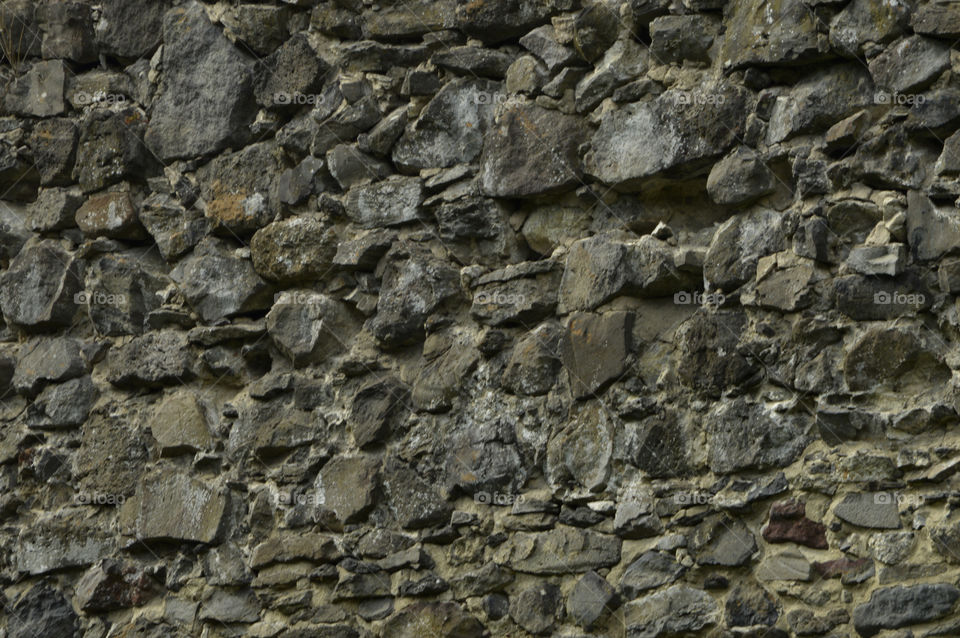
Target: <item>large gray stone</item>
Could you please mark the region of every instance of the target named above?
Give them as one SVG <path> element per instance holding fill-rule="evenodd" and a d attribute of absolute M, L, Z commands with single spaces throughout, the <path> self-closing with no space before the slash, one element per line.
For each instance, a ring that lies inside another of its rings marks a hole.
<path fill-rule="evenodd" d="M 901 527 L 898 504 L 895 494 L 883 492 L 859 492 L 847 494 L 835 508 L 834 513 L 839 518 L 856 526 L 883 529 L 897 529 Z"/>
<path fill-rule="evenodd" d="M 626 359 L 629 349 L 633 315 L 626 312 L 613 312 L 604 314 L 575 313 L 570 316 L 564 336 L 561 342 L 561 358 L 564 367 L 569 373 L 571 388 L 575 396 L 579 398 L 591 396 L 603 390 L 606 385 L 620 377 L 626 371 Z"/>
<path fill-rule="evenodd" d="M 960 592 L 954 585 L 942 583 L 881 588 L 874 591 L 867 602 L 857 606 L 854 611 L 853 622 L 857 633 L 864 638 L 872 637 L 885 629 L 895 629 L 942 618 L 951 612 Z"/>
<path fill-rule="evenodd" d="M 906 93 L 924 88 L 936 79 L 939 74 L 950 67 L 950 47 L 943 42 L 917 35 L 897 41 L 869 62 L 870 71 L 877 85 L 896 93 Z"/>
<path fill-rule="evenodd" d="M 333 267 L 334 256 L 338 247 L 338 239 L 334 231 L 318 214 L 309 214 L 296 216 L 269 224 L 255 233 L 250 244 L 252 262 L 256 272 L 268 280 L 286 283 L 291 283 L 305 280 L 316 282 L 327 278 Z"/>
<path fill-rule="evenodd" d="M 343 302 L 323 294 L 298 291 L 287 291 L 278 295 L 277 301 L 267 316 L 267 331 L 278 348 L 298 366 L 310 363 L 318 363 L 348 349 L 355 333 L 359 328 L 359 323 L 347 305 Z"/>
<path fill-rule="evenodd" d="M 87 362 L 82 352 L 80 340 L 68 338 L 45 338 L 28 345 L 18 362 L 12 381 L 16 391 L 32 396 L 39 392 L 45 385 L 65 381 L 80 376 L 86 372 Z"/>
<path fill-rule="evenodd" d="M 845 55 L 853 57 L 864 57 L 865 53 L 873 53 L 881 46 L 887 44 L 902 33 L 911 12 L 909 5 L 898 3 L 877 4 L 869 0 L 853 0 L 842 9 L 830 23 L 830 44 Z"/>
<path fill-rule="evenodd" d="M 673 169 L 695 170 L 708 161 L 722 154 L 743 136 L 748 97 L 743 89 L 724 82 L 715 82 L 688 92 L 670 89 L 652 101 L 632 104 L 605 114 L 592 140 L 592 147 L 583 160 L 586 172 L 603 182 L 626 189 L 638 186 L 645 180 Z"/>
<path fill-rule="evenodd" d="M 39 583 L 29 590 L 9 607 L 8 628 L 8 638 L 36 638 L 40 636 L 56 636 L 71 637 L 79 635 L 79 619 L 68 598 L 62 593 L 46 583 Z"/>
<path fill-rule="evenodd" d="M 226 236 L 245 235 L 251 233 L 273 221 L 280 209 L 280 204 L 277 194 L 278 178 L 284 166 L 280 150 L 273 142 L 260 142 L 233 153 L 220 155 L 197 171 L 201 194 L 206 204 L 205 215 L 210 221 L 214 230 Z"/>
<path fill-rule="evenodd" d="M 135 525 L 135 535 L 140 540 L 174 540 L 210 543 L 217 539 L 227 510 L 228 500 L 224 490 L 167 467 L 166 471 L 157 471 L 145 477 L 139 486 Z"/>
<path fill-rule="evenodd" d="M 750 0 L 734 0 L 725 10 L 726 31 L 719 55 L 721 63 L 725 69 L 732 69 L 753 65 L 786 65 L 814 60 L 824 57 L 830 50 L 826 35 L 820 32 L 818 18 L 802 0 L 784 0 L 772 3 L 757 3 Z"/>
<path fill-rule="evenodd" d="M 192 1 L 166 13 L 163 22 L 163 81 L 160 94 L 154 105 L 152 115 L 145 139 L 146 143 L 162 161 L 210 155 L 248 137 L 247 125 L 252 121 L 254 113 L 251 66 L 247 59 L 208 18 L 201 4 Z"/>
<path fill-rule="evenodd" d="M 4 98 L 4 104 L 7 110 L 18 115 L 34 117 L 46 117 L 58 115 L 64 112 L 65 67 L 61 60 L 36 62 L 24 75 L 17 76 L 8 88 Z"/>
<path fill-rule="evenodd" d="M 710 468 L 717 473 L 726 473 L 747 469 L 767 469 L 787 466 L 796 459 L 811 440 L 797 416 L 772 412 L 759 404 L 752 404 L 743 399 L 736 399 L 720 406 L 712 414 L 710 420 Z"/>
<path fill-rule="evenodd" d="M 186 334 L 173 330 L 164 330 L 144 334 L 135 338 L 110 352 L 107 359 L 108 381 L 115 386 L 123 388 L 158 387 L 185 383 L 196 375 L 196 360 L 188 345 Z"/>
<path fill-rule="evenodd" d="M 417 220 L 420 207 L 424 197 L 422 182 L 418 177 L 399 177 L 367 185 L 355 187 L 348 192 L 345 203 L 345 210 L 348 217 L 364 228 L 376 228 L 394 226 Z"/>
<path fill-rule="evenodd" d="M 627 634 L 628 638 L 657 638 L 661 636 L 674 636 L 697 631 L 721 621 L 721 612 L 719 606 L 708 593 L 685 585 L 674 585 L 662 591 L 644 597 L 626 605 L 624 611 Z"/>
<path fill-rule="evenodd" d="M 69 325 L 78 309 L 74 297 L 82 288 L 80 264 L 60 243 L 53 240 L 29 241 L 14 259 L 0 278 L 0 307 L 7 322 L 25 329 L 44 329 Z"/>
<path fill-rule="evenodd" d="M 537 533 L 517 532 L 496 550 L 494 561 L 516 571 L 534 574 L 560 574 L 584 572 L 616 564 L 620 559 L 621 540 L 613 536 L 566 526 L 559 526 L 551 530 Z"/>
<path fill-rule="evenodd" d="M 153 0 L 148 3 L 141 3 L 136 0 L 115 0 L 103 5 L 101 17 L 96 26 L 97 41 L 100 49 L 103 53 L 123 59 L 134 59 L 149 54 L 160 44 L 163 33 L 164 15 L 171 5 L 170 0 Z"/>
<path fill-rule="evenodd" d="M 730 291 L 754 278 L 759 258 L 780 251 L 785 243 L 780 229 L 782 222 L 781 215 L 772 210 L 759 208 L 750 212 L 737 215 L 724 222 L 715 233 L 707 253 L 704 265 L 704 279 L 721 290 Z"/>

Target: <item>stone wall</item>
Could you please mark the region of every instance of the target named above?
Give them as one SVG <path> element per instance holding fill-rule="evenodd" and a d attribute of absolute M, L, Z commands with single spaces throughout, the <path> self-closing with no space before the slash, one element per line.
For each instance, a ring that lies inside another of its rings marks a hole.
<path fill-rule="evenodd" d="M 960 439 L 958 435 L 960 177 L 960 4 L 923 0 L 288 0 L 202 3 L 192 0 L 4 0 L 0 5 L 0 313 L 0 638 L 246 636 L 265 638 L 694 637 L 960 637 Z"/>

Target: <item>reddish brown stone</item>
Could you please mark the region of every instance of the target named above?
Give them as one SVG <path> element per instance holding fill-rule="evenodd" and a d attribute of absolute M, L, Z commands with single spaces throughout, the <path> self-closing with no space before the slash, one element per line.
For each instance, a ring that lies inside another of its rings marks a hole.
<path fill-rule="evenodd" d="M 845 558 L 830 561 L 813 563 L 814 570 L 823 578 L 827 579 L 841 577 L 847 574 L 856 573 L 869 568 L 872 564 L 871 559 L 865 558 L 853 560 Z"/>
<path fill-rule="evenodd" d="M 824 525 L 805 517 L 805 503 L 798 501 L 788 500 L 776 503 L 771 506 L 769 523 L 762 531 L 763 538 L 769 543 L 780 543 L 791 542 L 818 549 L 826 549 L 828 545 L 825 533 L 826 529 Z"/>

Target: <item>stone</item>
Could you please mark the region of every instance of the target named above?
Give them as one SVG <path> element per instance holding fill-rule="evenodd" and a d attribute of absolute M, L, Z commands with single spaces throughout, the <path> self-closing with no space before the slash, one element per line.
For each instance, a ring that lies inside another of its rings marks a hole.
<path fill-rule="evenodd" d="M 596 3 L 584 7 L 575 17 L 573 23 L 573 44 L 579 54 L 587 61 L 593 63 L 612 45 L 617 38 L 619 19 L 615 8 L 605 3 Z"/>
<path fill-rule="evenodd" d="M 484 626 L 457 603 L 447 601 L 445 602 L 418 602 L 408 605 L 391 616 L 383 625 L 383 634 L 398 638 L 418 638 L 424 634 L 441 638 L 482 638 L 485 633 Z"/>
<path fill-rule="evenodd" d="M 385 179 L 391 175 L 392 170 L 388 163 L 371 156 L 359 150 L 357 145 L 339 144 L 326 153 L 326 166 L 331 176 L 335 179 L 342 189 L 347 190 L 353 187 L 369 184 L 373 181 L 377 181 Z"/>
<path fill-rule="evenodd" d="M 619 588 L 624 600 L 632 600 L 638 598 L 642 593 L 677 581 L 685 573 L 686 568 L 681 565 L 670 555 L 655 551 L 647 551 L 627 566 L 620 580 Z"/>
<path fill-rule="evenodd" d="M 915 260 L 928 261 L 960 250 L 960 223 L 950 215 L 949 209 L 938 207 L 926 196 L 917 191 L 908 191 L 907 223 L 907 240 L 911 254 Z"/>
<path fill-rule="evenodd" d="M 758 5 L 747 0 L 734 0 L 727 9 L 725 23 L 727 28 L 718 57 L 726 71 L 753 65 L 787 65 L 804 62 L 809 62 L 825 57 L 829 50 L 829 44 L 825 35 L 819 33 L 817 18 L 801 0 L 787 0 L 771 5 Z"/>
<path fill-rule="evenodd" d="M 681 383 L 685 386 L 717 398 L 728 390 L 753 382 L 761 367 L 749 354 L 738 349 L 739 338 L 747 324 L 747 315 L 738 311 L 720 311 L 716 313 L 696 313 L 679 327 L 676 333 L 678 356 L 678 371 Z"/>
<path fill-rule="evenodd" d="M 578 55 L 574 49 L 557 41 L 555 29 L 552 25 L 544 25 L 529 32 L 519 39 L 519 44 L 532 53 L 541 60 L 550 74 L 554 74 L 565 66 L 578 64 Z"/>
<path fill-rule="evenodd" d="M 242 4 L 235 7 L 235 13 L 224 14 L 223 21 L 228 33 L 232 33 L 256 54 L 265 56 L 274 52 L 287 39 L 290 16 L 290 12 L 287 7 L 277 6 L 268 6 L 249 4 Z"/>
<path fill-rule="evenodd" d="M 767 144 L 781 142 L 799 134 L 822 131 L 864 108 L 874 105 L 876 96 L 869 73 L 859 64 L 851 63 L 831 67 L 814 72 L 793 86 L 789 92 L 779 95 L 774 99 L 770 113 L 766 137 Z"/>
<path fill-rule="evenodd" d="M 45 387 L 37 396 L 27 409 L 27 423 L 30 428 L 51 429 L 72 428 L 83 424 L 99 394 L 96 387 L 89 376 L 82 376 L 62 383 Z"/>
<path fill-rule="evenodd" d="M 773 413 L 760 404 L 749 403 L 744 398 L 736 398 L 720 406 L 711 413 L 709 433 L 710 447 L 709 461 L 711 469 L 718 473 L 728 473 L 749 468 L 764 469 L 787 466 L 797 458 L 811 440 L 799 419 L 790 415 Z"/>
<path fill-rule="evenodd" d="M 87 570 L 76 585 L 77 597 L 80 608 L 87 612 L 99 612 L 110 611 L 142 605 L 149 599 L 155 588 L 155 584 L 145 572 L 134 565 L 125 565 L 118 561 L 110 559 L 103 559 L 94 566 Z"/>
<path fill-rule="evenodd" d="M 228 508 L 228 499 L 225 491 L 182 473 L 169 470 L 165 472 L 159 471 L 145 476 L 138 487 L 138 499 L 135 523 L 135 537 L 141 541 L 163 540 L 177 540 L 191 542 L 210 543 L 218 538 Z"/>
<path fill-rule="evenodd" d="M 78 188 L 45 188 L 40 191 L 36 200 L 31 207 L 28 223 L 30 230 L 37 232 L 45 232 L 64 229 L 73 226 L 75 222 L 74 217 L 77 210 L 84 201 Z"/>
<path fill-rule="evenodd" d="M 230 591 L 214 588 L 201 604 L 199 615 L 200 620 L 207 621 L 215 621 L 221 623 L 252 623 L 260 619 L 260 603 L 252 590 L 242 589 L 235 591 Z"/>
<path fill-rule="evenodd" d="M 762 536 L 767 542 L 774 543 L 792 542 L 816 549 L 827 549 L 826 528 L 822 523 L 814 522 L 805 516 L 805 504 L 794 501 L 787 501 L 774 504 L 770 510 L 769 521 L 762 531 Z"/>
<path fill-rule="evenodd" d="M 80 134 L 76 123 L 67 118 L 50 118 L 37 122 L 27 142 L 38 176 L 40 184 L 48 186 L 53 185 L 68 185 L 72 183 L 72 175 L 77 154 L 77 147 Z M 85 159 L 95 159 L 93 153 L 87 153 Z M 22 176 L 25 181 L 32 177 L 29 173 Z M 91 173 L 81 173 L 87 175 Z"/>
<path fill-rule="evenodd" d="M 551 2 L 515 3 L 505 0 L 496 0 L 478 4 L 458 3 L 456 9 L 456 27 L 470 36 L 477 38 L 488 44 L 493 44 L 522 35 L 534 28 L 546 22 L 556 9 Z"/>
<path fill-rule="evenodd" d="M 80 264 L 59 242 L 52 240 L 31 241 L 20 251 L 0 278 L 0 308 L 6 321 L 25 330 L 40 330 L 69 325 L 77 311 L 74 297 L 81 289 Z"/>
<path fill-rule="evenodd" d="M 697 631 L 720 622 L 721 613 L 718 605 L 709 594 L 685 585 L 674 585 L 664 590 L 651 594 L 625 605 L 624 612 L 627 635 L 631 638 L 656 638 Z"/>
<path fill-rule="evenodd" d="M 532 272 L 533 277 L 519 277 L 508 279 L 513 274 L 506 274 L 499 276 L 501 271 L 496 271 L 480 279 L 480 285 L 474 290 L 471 315 L 482 323 L 497 326 L 510 324 L 533 325 L 553 314 L 556 308 L 557 290 L 560 275 L 551 263 L 544 272 Z"/>
<path fill-rule="evenodd" d="M 647 48 L 637 44 L 633 39 L 623 38 L 617 40 L 605 53 L 594 69 L 577 82 L 571 74 L 571 81 L 576 82 L 574 93 L 575 108 L 578 113 L 586 113 L 594 109 L 618 88 L 645 74 L 649 65 L 649 54 Z M 552 87 L 551 92 L 559 91 L 559 87 Z M 579 78 L 582 73 L 578 73 L 575 77 Z M 545 94 L 548 87 L 544 87 Z"/>
<path fill-rule="evenodd" d="M 300 106 L 302 98 L 314 96 L 319 93 L 323 85 L 323 80 L 330 67 L 311 47 L 305 34 L 300 33 L 287 40 L 275 51 L 258 63 L 254 77 L 254 90 L 258 104 L 271 109 L 295 109 Z"/>
<path fill-rule="evenodd" d="M 517 342 L 506 365 L 501 380 L 501 386 L 513 394 L 527 396 L 537 396 L 545 394 L 555 385 L 561 366 L 560 355 L 560 342 L 563 333 L 559 327 L 553 324 L 545 324 L 536 328 Z"/>
<path fill-rule="evenodd" d="M 494 50 L 471 46 L 460 46 L 447 49 L 433 55 L 430 62 L 438 68 L 458 74 L 485 77 L 496 79 L 503 79 L 512 61 L 514 56 L 498 50 Z"/>
<path fill-rule="evenodd" d="M 195 375 L 195 359 L 188 347 L 185 333 L 172 330 L 151 332 L 135 338 L 116 349 L 109 351 L 107 362 L 109 371 L 106 379 L 113 385 L 120 388 L 150 387 L 157 388 L 169 385 L 181 384 L 192 379 Z"/>
<path fill-rule="evenodd" d="M 7 90 L 4 99 L 4 105 L 8 111 L 22 116 L 39 117 L 48 117 L 62 114 L 65 110 L 64 94 L 65 86 L 65 67 L 60 59 L 33 63 L 29 70 L 15 78 Z"/>
<path fill-rule="evenodd" d="M 847 385 L 852 391 L 865 391 L 880 387 L 908 385 L 912 382 L 926 384 L 950 377 L 949 373 L 936 354 L 925 349 L 917 336 L 909 331 L 892 329 L 886 330 L 877 328 L 866 332 L 848 351 L 843 362 L 843 370 Z"/>
<path fill-rule="evenodd" d="M 777 252 L 784 246 L 780 228 L 782 223 L 780 215 L 772 210 L 759 208 L 747 213 L 742 213 L 731 218 L 722 224 L 713 237 L 704 262 L 704 278 L 719 289 L 726 291 L 732 290 L 755 277 L 757 264 L 760 257 Z"/>
<path fill-rule="evenodd" d="M 738 147 L 734 152 L 728 155 L 714 165 L 709 174 L 706 187 L 710 197 L 715 203 L 723 205 L 740 206 L 748 204 L 774 191 L 776 185 L 773 173 L 756 154 L 742 147 Z"/>
<path fill-rule="evenodd" d="M 725 608 L 727 625 L 731 627 L 750 627 L 760 625 L 771 627 L 776 623 L 780 616 L 781 610 L 776 597 L 760 587 L 750 584 L 739 584 L 731 593 L 726 602 Z"/>
<path fill-rule="evenodd" d="M 392 179 L 353 188 L 347 194 L 345 202 L 345 210 L 348 217 L 364 228 L 377 228 L 395 226 L 417 220 L 421 204 L 424 198 L 422 182 L 418 177 L 398 177 Z"/>
<path fill-rule="evenodd" d="M 662 64 L 681 63 L 685 60 L 700 62 L 709 62 L 709 50 L 720 31 L 721 23 L 716 17 L 705 15 L 688 15 L 686 16 L 666 16 L 654 18 L 649 25 L 651 42 L 650 49 L 652 56 Z"/>
<path fill-rule="evenodd" d="M 459 293 L 459 274 L 446 262 L 435 257 L 425 249 L 397 243 L 385 257 L 380 295 L 377 305 L 377 313 L 368 323 L 368 328 L 384 347 L 395 347 L 423 338 L 425 321 L 444 301 Z"/>
<path fill-rule="evenodd" d="M 614 565 L 620 561 L 621 540 L 616 537 L 591 531 L 564 526 L 559 526 L 545 532 L 516 532 L 496 550 L 495 561 L 516 571 L 533 574 L 557 574 L 580 573 Z"/>
<path fill-rule="evenodd" d="M 76 302 L 85 307 L 97 333 L 101 335 L 117 335 L 140 334 L 144 331 L 146 316 L 160 306 L 159 292 L 167 282 L 160 279 L 158 267 L 151 258 L 136 258 L 128 254 L 107 254 L 88 261 L 84 292 L 77 295 Z"/>
<path fill-rule="evenodd" d="M 703 163 L 723 154 L 743 132 L 747 97 L 743 90 L 722 82 L 707 85 L 690 92 L 670 89 L 652 101 L 632 104 L 604 115 L 591 143 L 591 149 L 583 159 L 586 173 L 605 183 L 624 189 L 635 188 L 645 181 L 673 169 L 691 171 Z"/>
<path fill-rule="evenodd" d="M 85 567 L 92 564 L 100 558 L 113 552 L 116 547 L 116 541 L 104 530 L 98 530 L 76 512 L 60 512 L 45 514 L 37 518 L 29 528 L 23 528 L 15 539 L 16 555 L 15 567 L 18 572 L 35 576 L 69 568 Z"/>
<path fill-rule="evenodd" d="M 257 273 L 250 260 L 239 257 L 231 244 L 224 240 L 209 238 L 200 242 L 192 252 L 180 261 L 169 274 L 183 293 L 187 300 L 204 321 L 211 323 L 223 318 L 250 311 L 270 308 L 271 294 L 269 286 Z"/>
<path fill-rule="evenodd" d="M 487 80 L 471 80 L 463 78 L 447 83 L 425 107 L 418 118 L 399 139 L 393 149 L 392 160 L 401 169 L 445 168 L 458 164 L 471 162 L 479 156 L 483 148 L 486 131 L 492 126 L 495 104 L 503 97 L 498 84 Z"/>
<path fill-rule="evenodd" d="M 334 231 L 318 214 L 307 214 L 292 217 L 271 223 L 255 233 L 250 243 L 251 256 L 254 269 L 265 279 L 289 284 L 304 281 L 316 282 L 323 279 L 331 273 L 335 254 L 338 249 L 338 240 Z"/>
<path fill-rule="evenodd" d="M 434 486 L 426 481 L 413 469 L 397 459 L 391 458 L 383 465 L 382 482 L 388 497 L 390 506 L 401 528 L 406 529 L 420 529 L 446 523 L 449 519 L 452 507 L 441 499 Z"/>
<path fill-rule="evenodd" d="M 76 224 L 84 234 L 90 237 L 97 237 L 101 236 L 118 239 L 144 239 L 146 235 L 145 231 L 139 221 L 136 209 L 128 192 L 110 192 L 89 197 L 76 212 Z"/>
<path fill-rule="evenodd" d="M 163 33 L 164 16 L 171 4 L 168 0 L 161 0 L 142 6 L 129 0 L 123 0 L 103 7 L 101 20 L 96 23 L 96 37 L 100 52 L 126 60 L 147 56 L 160 44 Z"/>
<path fill-rule="evenodd" d="M 319 471 L 314 485 L 317 493 L 317 499 L 319 506 L 332 512 L 339 522 L 345 524 L 360 522 L 374 505 L 374 496 L 379 484 L 379 460 L 367 457 L 337 456 L 329 461 Z"/>
<path fill-rule="evenodd" d="M 194 208 L 186 209 L 179 205 L 173 197 L 159 193 L 153 193 L 141 203 L 139 220 L 156 243 L 158 249 L 162 256 L 169 261 L 175 260 L 188 252 L 208 234 L 209 224 L 205 217 Z"/>
<path fill-rule="evenodd" d="M 843 609 L 835 609 L 822 616 L 816 616 L 812 611 L 805 609 L 795 609 L 786 615 L 790 627 L 796 634 L 801 636 L 826 634 L 838 626 L 849 623 L 850 619 L 849 613 Z"/>
<path fill-rule="evenodd" d="M 552 485 L 564 484 L 572 482 L 581 487 L 594 492 L 600 491 L 605 487 L 611 471 L 610 463 L 613 451 L 613 420 L 599 402 L 592 402 L 581 407 L 573 408 L 570 417 L 570 424 L 552 436 L 547 445 L 545 475 Z"/>
<path fill-rule="evenodd" d="M 894 629 L 939 619 L 949 614 L 960 594 L 960 590 L 952 585 L 944 583 L 910 585 L 877 589 L 872 592 L 869 601 L 854 608 L 853 619 L 854 627 L 859 635 L 866 638 L 876 635 L 884 629 Z"/>
<path fill-rule="evenodd" d="M 136 405 L 123 410 L 112 401 L 94 407 L 82 430 L 81 444 L 74 459 L 73 472 L 78 479 L 80 489 L 77 498 L 81 503 L 99 506 L 124 504 L 126 498 L 132 495 L 148 457 L 147 443 L 139 427 L 131 427 L 130 418 L 137 414 Z"/>
<path fill-rule="evenodd" d="M 280 209 L 276 191 L 277 187 L 276 181 L 283 168 L 279 150 L 272 142 L 260 142 L 246 147 L 234 153 L 220 155 L 197 171 L 201 194 L 206 204 L 205 214 L 215 231 L 231 236 L 250 234 L 273 221 Z"/>
<path fill-rule="evenodd" d="M 85 193 L 99 190 L 128 178 L 138 178 L 145 174 L 150 174 L 156 167 L 154 159 L 143 145 L 143 137 L 146 125 L 146 117 L 137 109 L 127 108 L 121 111 L 91 110 L 81 124 L 73 175 Z"/>
<path fill-rule="evenodd" d="M 690 548 L 698 565 L 742 566 L 749 563 L 757 548 L 755 537 L 742 521 L 722 515 L 714 515 L 698 525 L 690 539 Z"/>
<path fill-rule="evenodd" d="M 581 398 L 597 394 L 609 383 L 620 377 L 626 370 L 625 358 L 630 346 L 629 339 L 632 315 L 624 312 L 614 312 L 601 315 L 575 312 L 569 319 L 561 344 L 561 360 L 570 377 L 571 386 L 576 397 Z"/>
<path fill-rule="evenodd" d="M 915 33 L 936 37 L 949 38 L 960 37 L 960 14 L 955 6 L 933 3 L 926 3 L 916 8 L 912 14 L 910 23 Z"/>
<path fill-rule="evenodd" d="M 201 4 L 192 1 L 184 5 L 169 10 L 163 17 L 163 81 L 145 137 L 146 144 L 162 161 L 211 155 L 245 139 L 248 135 L 246 128 L 254 116 L 251 64 L 207 17 Z"/>
<path fill-rule="evenodd" d="M 901 243 L 893 243 L 879 246 L 856 246 L 852 248 L 847 259 L 847 264 L 852 270 L 865 275 L 877 275 L 896 276 L 902 273 L 906 267 L 907 257 L 906 245 Z"/>
<path fill-rule="evenodd" d="M 762 307 L 775 309 L 780 311 L 793 312 L 804 309 L 815 303 L 814 287 L 818 279 L 818 272 L 812 264 L 803 265 L 777 270 L 765 276 L 756 284 L 756 295 L 753 301 Z M 749 295 L 744 295 L 741 299 L 744 304 L 749 303 Z"/>
<path fill-rule="evenodd" d="M 950 66 L 949 47 L 941 42 L 918 35 L 900 39 L 888 47 L 869 62 L 869 69 L 877 85 L 897 94 L 903 94 L 921 90 L 935 80 L 938 75 Z"/>
<path fill-rule="evenodd" d="M 509 611 L 511 619 L 524 629 L 535 635 L 544 635 L 552 632 L 562 609 L 562 597 L 559 587 L 551 583 L 541 585 L 526 589 L 511 598 Z"/>
<path fill-rule="evenodd" d="M 847 494 L 834 510 L 834 514 L 839 518 L 849 523 L 862 527 L 885 529 L 897 529 L 901 527 L 897 500 L 888 493 L 879 492 L 873 493 L 865 492 Z"/>
<path fill-rule="evenodd" d="M 347 305 L 329 296 L 315 293 L 300 293 L 287 291 L 281 294 L 267 316 L 267 331 L 276 346 L 298 366 L 308 363 L 318 363 L 347 349 L 358 328 L 358 323 Z"/>
<path fill-rule="evenodd" d="M 153 437 L 159 446 L 161 456 L 174 456 L 187 452 L 194 452 L 208 449 L 213 441 L 204 409 L 193 394 L 187 390 L 179 390 L 165 396 L 153 412 L 148 423 Z"/>
<path fill-rule="evenodd" d="M 830 44 L 845 55 L 853 57 L 870 57 L 865 55 L 890 42 L 902 33 L 910 13 L 909 7 L 895 4 L 877 6 L 872 4 L 867 0 L 854 0 L 842 9 L 830 23 Z"/>
<path fill-rule="evenodd" d="M 69 338 L 45 338 L 31 344 L 18 361 L 12 380 L 12 384 L 18 392 L 33 397 L 48 384 L 66 381 L 80 376 L 87 372 L 87 361 L 83 355 L 81 341 Z"/>
<path fill-rule="evenodd" d="M 387 439 L 400 418 L 409 396 L 409 389 L 392 376 L 367 382 L 353 397 L 350 414 L 350 421 L 354 441 L 359 448 L 373 444 L 377 444 Z"/>
<path fill-rule="evenodd" d="M 617 596 L 613 587 L 602 577 L 594 571 L 589 571 L 580 578 L 567 598 L 566 609 L 568 616 L 579 626 L 586 630 L 590 630 L 606 613 L 608 609 L 616 606 Z"/>
<path fill-rule="evenodd" d="M 499 113 L 491 130 L 486 134 L 480 172 L 481 188 L 485 194 L 496 197 L 528 197 L 569 190 L 582 182 L 577 148 L 586 141 L 586 131 L 579 118 L 543 108 L 532 103 L 516 103 L 508 106 Z"/>
<path fill-rule="evenodd" d="M 770 582 L 779 581 L 809 581 L 811 577 L 811 564 L 798 550 L 792 549 L 780 553 L 768 555 L 759 563 L 754 573 L 758 580 Z"/>
<path fill-rule="evenodd" d="M 79 631 L 79 619 L 67 597 L 47 583 L 39 583 L 31 588 L 13 603 L 9 610 L 8 638 L 34 638 L 38 636 L 77 636 Z"/>

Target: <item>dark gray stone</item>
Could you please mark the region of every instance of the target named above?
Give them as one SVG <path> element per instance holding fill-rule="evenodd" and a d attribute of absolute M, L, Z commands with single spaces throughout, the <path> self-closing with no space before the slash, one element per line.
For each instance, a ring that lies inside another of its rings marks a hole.
<path fill-rule="evenodd" d="M 8 629 L 10 638 L 35 638 L 39 636 L 62 636 L 66 638 L 77 638 L 80 634 L 79 619 L 68 599 L 60 592 L 45 583 L 40 583 L 29 590 L 11 606 Z"/>
<path fill-rule="evenodd" d="M 882 588 L 872 592 L 869 601 L 854 608 L 853 620 L 854 626 L 860 636 L 867 638 L 875 635 L 884 629 L 896 629 L 941 618 L 949 614 L 960 594 L 960 590 L 949 584 L 942 583 Z"/>
<path fill-rule="evenodd" d="M 614 588 L 602 577 L 593 570 L 583 575 L 568 596 L 566 609 L 567 613 L 576 624 L 586 630 L 591 629 L 606 613 L 610 609 L 616 606 L 617 598 Z"/>
<path fill-rule="evenodd" d="M 73 296 L 81 290 L 82 282 L 79 262 L 55 240 L 28 241 L 0 278 L 0 308 L 6 321 L 27 330 L 37 330 L 69 325 L 78 309 Z"/>
<path fill-rule="evenodd" d="M 720 621 L 721 613 L 718 605 L 709 594 L 685 585 L 674 585 L 660 592 L 648 595 L 624 606 L 624 613 L 628 638 L 658 638 L 662 636 L 681 635 L 686 632 L 695 632 Z"/>
<path fill-rule="evenodd" d="M 562 608 L 562 596 L 558 586 L 551 583 L 546 583 L 522 591 L 511 598 L 509 612 L 512 619 L 525 630 L 535 635 L 546 635 L 553 631 Z"/>
<path fill-rule="evenodd" d="M 898 504 L 896 496 L 890 493 L 882 492 L 848 493 L 834 510 L 835 515 L 845 521 L 858 526 L 882 529 L 897 529 L 901 527 Z"/>
<path fill-rule="evenodd" d="M 561 355 L 564 368 L 568 371 L 574 396 L 584 398 L 601 392 L 607 384 L 619 378 L 626 370 L 626 359 L 629 349 L 633 315 L 626 312 L 613 312 L 600 315 L 584 313 L 575 313 L 570 316 L 561 346 Z"/>
<path fill-rule="evenodd" d="M 641 593 L 676 581 L 682 576 L 686 569 L 681 565 L 670 555 L 654 551 L 647 551 L 626 568 L 620 580 L 620 591 L 626 600 L 636 599 Z"/>

